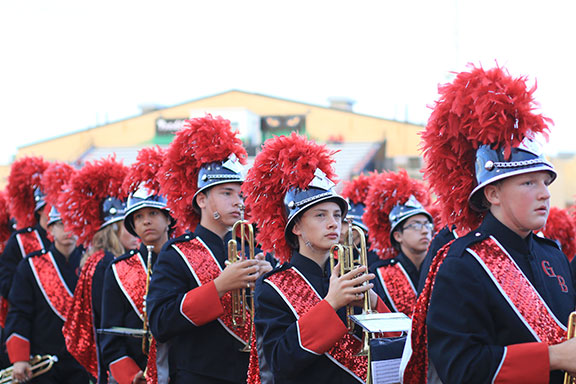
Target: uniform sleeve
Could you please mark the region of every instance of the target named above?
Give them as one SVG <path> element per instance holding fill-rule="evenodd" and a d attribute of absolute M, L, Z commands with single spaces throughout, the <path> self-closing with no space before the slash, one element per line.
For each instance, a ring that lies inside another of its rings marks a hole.
<path fill-rule="evenodd" d="M 255 291 L 255 304 L 256 308 L 255 321 L 257 332 L 261 337 L 264 356 L 274 374 L 289 377 L 297 377 L 301 371 L 311 364 L 334 345 L 348 330 L 338 315 L 326 301 L 321 301 L 304 316 L 297 320 L 287 305 L 275 290 L 267 283 L 258 279 Z"/>
<path fill-rule="evenodd" d="M 9 296 L 9 300 L 11 304 L 6 323 L 6 328 L 7 340 L 6 345 L 8 354 L 11 362 L 22 361 L 28 361 L 30 357 L 30 346 L 32 334 L 32 325 L 35 314 L 35 300 L 42 299 L 35 297 L 34 280 L 32 272 L 26 259 L 20 262 L 14 276 Z"/>
<path fill-rule="evenodd" d="M 495 292 L 485 283 L 492 284 L 485 272 L 466 254 L 461 258 L 448 256 L 439 269 L 432 294 L 427 320 L 429 356 L 443 382 L 466 383 L 509 382 L 510 378 L 518 380 L 520 373 L 523 379 L 513 382 L 534 383 L 545 383 L 549 381 L 549 359 L 547 346 L 542 343 L 528 343 L 505 346 L 497 345 L 496 340 L 500 327 L 495 319 L 506 315 L 502 309 L 493 299 Z M 507 324 L 510 319 L 503 319 Z"/>
<path fill-rule="evenodd" d="M 148 317 L 151 331 L 157 341 L 164 342 L 181 333 L 193 330 L 216 319 L 223 314 L 223 308 L 218 294 L 213 282 L 198 287 L 189 269 L 181 257 L 174 249 L 170 247 L 161 252 L 158 257 L 150 283 L 147 304 Z"/>
<path fill-rule="evenodd" d="M 11 287 L 13 277 L 19 263 L 23 258 L 14 233 L 12 235 L 6 245 L 4 252 L 0 256 L 0 295 L 6 298 L 8 298 Z"/>
<path fill-rule="evenodd" d="M 129 379 L 130 384 L 134 375 L 140 371 L 129 351 L 128 343 L 129 337 L 109 334 L 100 334 L 100 341 L 103 359 L 105 366 L 110 368 L 115 379 L 120 383 Z M 106 270 L 104 282 L 102 308 L 101 328 L 122 327 L 127 327 L 124 320 L 133 309 L 118 285 L 112 268 L 110 265 Z M 131 378 L 123 378 L 127 372 L 131 372 Z M 134 369 L 129 369 L 135 365 Z"/>

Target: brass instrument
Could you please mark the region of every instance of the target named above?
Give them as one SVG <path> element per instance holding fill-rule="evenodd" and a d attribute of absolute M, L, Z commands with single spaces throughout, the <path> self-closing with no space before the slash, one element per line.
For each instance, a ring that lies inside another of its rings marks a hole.
<path fill-rule="evenodd" d="M 569 316 L 568 320 L 567 339 L 570 339 L 576 336 L 576 312 L 572 312 Z M 565 372 L 564 380 L 564 384 L 576 384 L 576 377 L 575 377 L 571 375 L 567 372 Z"/>
<path fill-rule="evenodd" d="M 148 252 L 147 259 L 147 266 L 146 277 L 145 292 L 143 300 L 143 330 L 144 334 L 142 338 L 142 350 L 143 354 L 148 355 L 148 348 L 151 343 L 151 334 L 148 328 L 148 322 L 146 304 L 152 270 L 152 253 L 154 249 L 154 245 L 147 245 L 146 247 Z"/>
<path fill-rule="evenodd" d="M 232 238 L 228 243 L 228 262 L 233 263 L 245 260 L 255 260 L 254 237 L 254 233 L 252 225 L 245 220 L 241 219 L 234 224 L 231 231 Z M 254 305 L 253 288 L 250 288 L 250 291 L 247 295 L 246 288 L 242 288 L 231 291 L 232 300 L 232 321 L 234 327 L 241 327 L 245 326 L 248 314 L 247 301 L 249 297 L 249 307 L 251 323 L 249 339 L 241 351 L 245 352 L 249 352 L 251 348 L 252 336 L 254 329 Z M 240 237 L 241 241 L 240 251 L 238 250 L 237 237 Z M 249 251 L 248 258 L 246 255 L 246 241 L 248 241 Z"/>
<path fill-rule="evenodd" d="M 32 372 L 31 379 L 45 373 L 51 369 L 54 363 L 58 362 L 57 356 L 53 355 L 35 355 L 29 362 L 31 366 Z M 0 384 L 6 384 L 14 382 L 12 378 L 13 366 L 12 366 L 0 371 Z"/>
<path fill-rule="evenodd" d="M 364 231 L 359 227 L 353 225 L 351 220 L 344 244 L 336 244 L 331 247 L 330 252 L 330 264 L 332 271 L 337 261 L 340 262 L 340 274 L 341 276 L 361 266 L 368 268 L 367 256 L 366 239 Z M 364 330 L 363 345 L 362 349 L 357 354 L 357 356 L 367 356 L 368 361 L 367 374 L 367 383 L 371 383 L 371 363 L 369 342 L 371 336 L 370 332 Z M 351 334 L 354 330 L 354 323 L 351 318 L 354 313 L 354 307 L 349 304 L 346 308 L 347 327 Z M 363 315 L 372 313 L 369 292 L 365 292 L 362 313 Z M 359 236 L 359 245 L 356 245 L 354 241 L 354 232 Z M 368 282 L 363 283 L 368 285 Z"/>

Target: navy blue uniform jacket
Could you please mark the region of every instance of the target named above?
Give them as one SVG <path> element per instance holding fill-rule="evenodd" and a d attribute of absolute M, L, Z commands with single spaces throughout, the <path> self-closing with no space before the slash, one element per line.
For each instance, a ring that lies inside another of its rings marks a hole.
<path fill-rule="evenodd" d="M 246 383 L 249 354 L 239 350 L 245 345 L 228 333 L 217 320 L 223 312 L 219 296 L 213 282 L 199 287 L 190 270 L 180 255 L 171 245 L 189 241 L 198 236 L 209 248 L 223 270 L 227 259 L 227 240 L 223 241 L 219 236 L 198 224 L 194 234 L 186 234 L 168 242 L 160 253 L 151 279 L 147 304 L 150 328 L 156 340 L 163 343 L 169 342 L 169 366 L 171 383 L 185 383 L 190 374 L 211 378 L 213 382 L 224 381 L 239 383 Z"/>
<path fill-rule="evenodd" d="M 494 378 L 515 377 L 521 372 L 539 382 L 546 382 L 549 375 L 552 383 L 562 382 L 562 372 L 549 372 L 548 346 L 543 343 L 535 343 L 535 339 L 520 320 L 485 271 L 466 249 L 470 245 L 491 235 L 504 247 L 540 295 L 559 321 L 566 325 L 568 317 L 575 307 L 576 297 L 568 261 L 555 242 L 531 234 L 524 240 L 501 223 L 489 213 L 479 228 L 454 242 L 438 272 L 432 293 L 427 320 L 429 356 L 444 383 L 490 383 Z"/>

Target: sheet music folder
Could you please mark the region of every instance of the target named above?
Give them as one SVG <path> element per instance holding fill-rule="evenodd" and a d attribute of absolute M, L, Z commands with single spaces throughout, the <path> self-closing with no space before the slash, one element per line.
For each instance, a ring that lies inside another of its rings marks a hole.
<path fill-rule="evenodd" d="M 365 330 L 371 333 L 386 332 L 407 332 L 411 327 L 411 319 L 406 315 L 402 313 L 371 313 L 367 314 L 351 315 L 350 317 L 355 323 L 359 325 Z"/>

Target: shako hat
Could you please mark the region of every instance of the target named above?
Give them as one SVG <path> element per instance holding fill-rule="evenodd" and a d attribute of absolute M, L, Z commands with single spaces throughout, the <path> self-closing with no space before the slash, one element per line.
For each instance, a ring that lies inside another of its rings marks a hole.
<path fill-rule="evenodd" d="M 551 165 L 547 163 L 535 148 L 538 137 L 547 135 L 549 119 L 535 113 L 536 105 L 533 96 L 536 86 L 528 89 L 525 77 L 513 78 L 504 68 L 497 67 L 487 70 L 470 65 L 470 70 L 458 73 L 452 82 L 439 87 L 440 96 L 434 106 L 426 127 L 422 134 L 422 146 L 425 163 L 424 176 L 439 201 L 440 214 L 443 225 L 456 225 L 457 231 L 467 231 L 479 225 L 485 213 L 485 208 L 480 204 L 482 188 L 495 181 L 518 174 L 546 170 L 555 175 Z"/>
<path fill-rule="evenodd" d="M 72 175 L 77 171 L 70 165 L 63 162 L 57 161 L 49 164 L 42 177 L 42 190 L 46 193 L 45 201 L 50 205 L 49 218 L 47 225 L 50 225 L 58 221 L 62 220 L 60 212 L 65 209 L 58 206 L 59 197 L 63 192 Z"/>
<path fill-rule="evenodd" d="M 368 229 L 363 220 L 363 216 L 365 212 L 366 204 L 366 200 L 369 190 L 371 180 L 378 174 L 374 172 L 372 172 L 367 175 L 361 174 L 352 180 L 343 183 L 342 196 L 348 200 L 349 204 L 349 209 L 346 217 L 352 220 L 352 224 L 358 226 L 367 233 Z"/>
<path fill-rule="evenodd" d="M 240 183 L 244 180 L 243 167 L 247 154 L 242 142 L 238 137 L 238 131 L 232 131 L 230 121 L 219 116 L 214 117 L 208 113 L 205 117 L 191 119 L 186 121 L 183 128 L 177 132 L 173 141 L 167 151 L 163 165 L 160 171 L 160 183 L 163 193 L 167 199 L 167 204 L 174 218 L 184 227 L 194 229 L 200 219 L 200 212 L 196 202 L 196 196 L 211 187 L 220 184 L 234 182 Z"/>
<path fill-rule="evenodd" d="M 319 145 L 303 136 L 293 133 L 289 136 L 280 136 L 269 139 L 264 144 L 261 152 L 257 155 L 242 187 L 245 198 L 246 210 L 258 229 L 257 240 L 264 252 L 273 252 L 278 260 L 285 262 L 290 259 L 291 251 L 287 238 L 292 235 L 291 231 L 295 218 L 312 206 L 325 201 L 334 201 L 340 206 L 344 217 L 348 209 L 347 201 L 334 191 L 335 174 L 332 168 L 334 152 L 330 152 L 324 145 Z"/>
<path fill-rule="evenodd" d="M 126 195 L 128 196 L 124 221 L 124 225 L 129 233 L 137 237 L 134 227 L 133 214 L 137 211 L 144 208 L 155 208 L 166 212 L 171 222 L 169 227 L 175 226 L 175 221 L 170 214 L 170 210 L 167 206 L 167 199 L 162 195 L 158 175 L 164 160 L 165 151 L 157 146 L 142 148 L 138 153 L 136 162 L 132 164 L 124 181 L 123 187 Z"/>
<path fill-rule="evenodd" d="M 395 256 L 393 233 L 398 226 L 407 219 L 418 214 L 424 214 L 432 223 L 433 219 L 424 207 L 430 204 L 430 197 L 427 189 L 423 182 L 409 177 L 405 169 L 395 172 L 384 172 L 375 176 L 371 182 L 366 202 L 366 211 L 364 215 L 364 221 L 369 229 L 368 233 L 372 249 L 376 250 L 381 258 L 390 258 Z"/>
<path fill-rule="evenodd" d="M 122 184 L 129 169 L 113 157 L 108 157 L 87 163 L 78 171 L 73 174 L 58 200 L 58 206 L 62 208 L 61 215 L 67 229 L 71 231 L 78 236 L 78 243 L 88 246 L 97 231 L 111 224 L 123 219 L 125 211 L 125 196 L 122 189 Z"/>
<path fill-rule="evenodd" d="M 40 157 L 23 157 L 12 164 L 8 180 L 7 190 L 9 209 L 11 215 L 15 220 L 19 229 L 35 225 L 36 221 L 35 213 L 44 207 L 46 203 L 44 197 L 45 195 L 41 189 L 41 183 L 42 175 L 48 166 L 49 163 Z"/>

